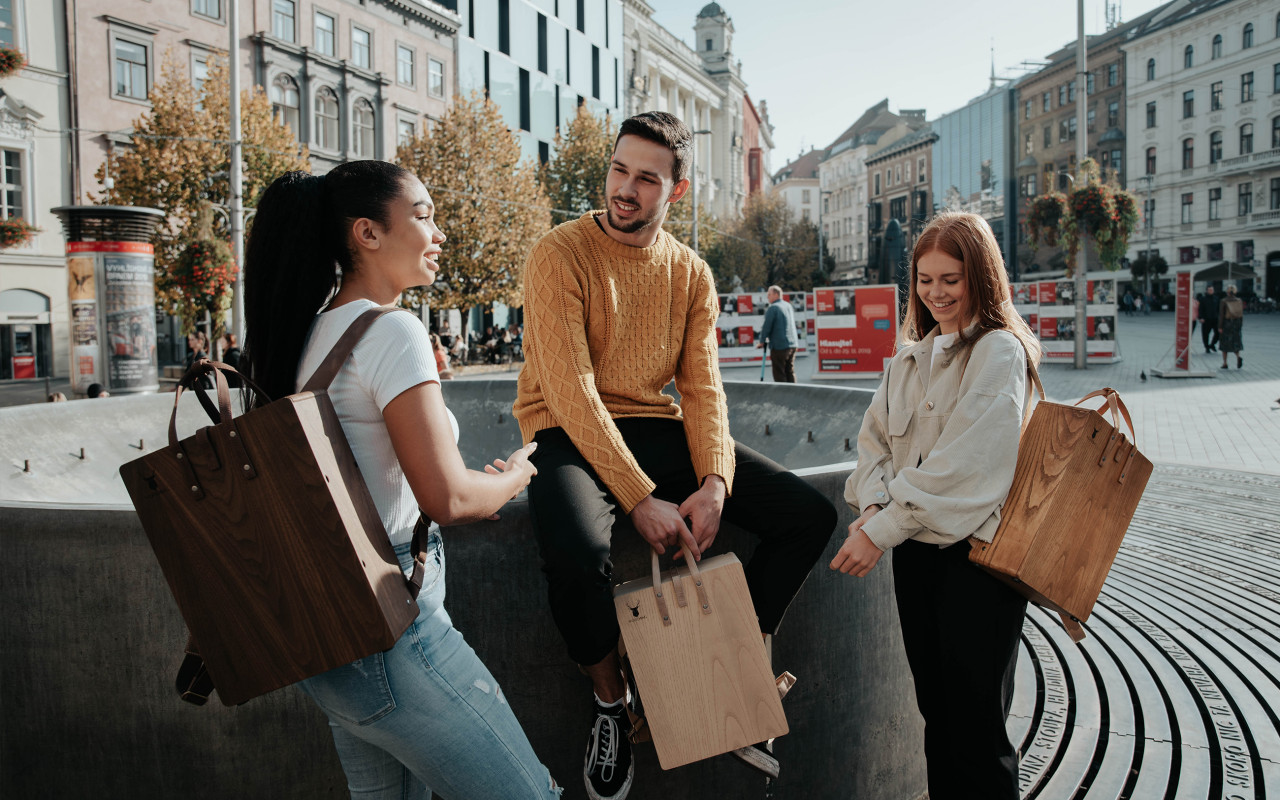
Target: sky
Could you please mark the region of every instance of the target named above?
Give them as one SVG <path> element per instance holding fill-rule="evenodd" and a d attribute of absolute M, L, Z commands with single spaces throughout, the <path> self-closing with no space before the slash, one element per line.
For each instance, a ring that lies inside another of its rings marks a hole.
<path fill-rule="evenodd" d="M 891 111 L 924 108 L 930 121 L 959 108 L 989 89 L 993 47 L 996 76 L 1017 77 L 1026 73 L 1023 61 L 1039 61 L 1076 39 L 1077 3 L 1071 0 L 794 0 L 783 5 L 775 0 L 718 0 L 734 24 L 733 51 L 743 65 L 743 76 L 753 101 L 766 100 L 774 130 L 772 169 L 776 171 L 809 147 L 826 147 L 867 108 L 888 97 Z M 655 9 L 654 20 L 693 46 L 693 23 L 705 0 L 645 0 Z M 1085 32 L 1089 35 L 1106 31 L 1106 0 L 1085 0 Z M 1119 0 L 1121 20 L 1131 20 L 1162 4 L 1163 0 Z"/>

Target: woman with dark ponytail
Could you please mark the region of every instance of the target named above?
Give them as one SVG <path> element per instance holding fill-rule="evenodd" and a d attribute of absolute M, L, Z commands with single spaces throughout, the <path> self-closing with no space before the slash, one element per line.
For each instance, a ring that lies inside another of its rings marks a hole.
<path fill-rule="evenodd" d="M 434 282 L 445 235 L 436 225 L 431 197 L 416 176 L 385 161 L 343 163 L 322 178 L 293 171 L 276 180 L 262 195 L 244 260 L 246 335 L 243 369 L 271 399 L 291 394 L 307 381 L 345 330 L 366 310 L 393 305 L 404 290 Z M 301 686 L 326 713 L 353 798 L 429 798 L 433 791 L 452 800 L 558 797 L 560 790 L 538 759 L 494 678 L 455 628 L 443 606 L 445 560 L 438 526 L 433 523 L 425 546 L 427 570 L 418 599 L 419 615 L 393 648 L 303 681 Z M 403 569 L 411 569 L 410 540 L 420 512 L 445 525 L 487 518 L 527 485 L 535 470 L 528 460 L 533 444 L 479 472 L 466 469 L 456 446 L 457 424 L 443 402 L 433 350 L 423 325 L 409 313 L 389 313 L 378 318 L 358 343 L 329 388 L 329 394 Z"/>

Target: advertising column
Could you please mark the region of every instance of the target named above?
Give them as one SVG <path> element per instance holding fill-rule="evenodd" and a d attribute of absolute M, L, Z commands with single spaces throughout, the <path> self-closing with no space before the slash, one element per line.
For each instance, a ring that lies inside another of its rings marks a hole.
<path fill-rule="evenodd" d="M 149 236 L 164 214 L 155 209 L 109 206 L 72 206 L 52 209 L 63 222 L 67 243 L 68 295 L 70 310 L 71 381 L 74 392 L 84 394 L 95 382 L 114 394 L 156 391 L 159 387 L 156 347 L 154 253 Z"/>

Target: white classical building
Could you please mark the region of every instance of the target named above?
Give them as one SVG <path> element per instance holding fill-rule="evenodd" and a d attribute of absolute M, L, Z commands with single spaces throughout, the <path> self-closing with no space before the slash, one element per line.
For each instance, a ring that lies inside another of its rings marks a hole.
<path fill-rule="evenodd" d="M 65 166 L 69 159 L 68 81 L 64 0 L 25 2 L 1 1 L 0 9 L 9 13 L 0 16 L 0 44 L 20 50 L 29 62 L 20 72 L 0 82 L 0 204 L 3 217 L 20 217 L 43 230 L 26 245 L 0 250 L 0 380 L 28 377 L 63 377 L 69 374 L 68 301 L 64 239 L 61 224 L 48 209 L 72 202 L 71 176 Z"/>
<path fill-rule="evenodd" d="M 870 257 L 869 234 L 882 231 L 884 219 L 868 220 L 869 178 L 865 163 L 871 153 L 924 126 L 926 122 L 924 110 L 903 110 L 901 115 L 890 112 L 887 99 L 868 109 L 825 150 L 827 157 L 818 165 L 822 228 L 828 251 L 836 262 L 831 279 L 840 282 L 860 282 L 866 280 L 866 267 Z"/>
<path fill-rule="evenodd" d="M 1127 93 L 1129 188 L 1142 198 L 1151 230 L 1138 229 L 1130 242 L 1131 259 L 1146 250 L 1149 232 L 1153 248 L 1170 264 L 1170 274 L 1180 271 L 1196 272 L 1228 262 L 1254 272 L 1255 279 L 1235 280 L 1243 292 L 1280 296 L 1280 8 L 1267 0 L 1205 0 L 1174 5 L 1147 33 L 1127 44 Z"/>
<path fill-rule="evenodd" d="M 694 21 L 696 50 L 652 19 L 654 9 L 643 0 L 624 0 L 624 37 L 625 117 L 648 110 L 666 111 L 682 118 L 696 131 L 711 131 L 695 135 L 695 174 L 699 205 L 720 218 L 736 217 L 753 188 L 765 189 L 770 181 L 771 130 L 764 101 L 753 106 L 732 48 L 734 27 L 731 19 L 718 3 L 712 2 L 703 7 Z"/>

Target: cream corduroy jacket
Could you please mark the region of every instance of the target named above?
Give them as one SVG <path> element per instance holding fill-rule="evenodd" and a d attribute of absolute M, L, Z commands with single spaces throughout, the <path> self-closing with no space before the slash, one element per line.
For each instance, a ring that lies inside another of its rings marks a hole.
<path fill-rule="evenodd" d="M 991 331 L 969 347 L 956 344 L 931 358 L 937 327 L 921 341 L 896 353 L 864 417 L 858 441 L 858 465 L 845 484 L 845 500 L 856 513 L 876 503 L 884 508 L 862 527 L 875 546 L 885 551 L 909 539 L 946 546 L 972 536 L 990 542 L 999 524 L 1000 512 L 1013 480 L 1023 413 L 1029 399 L 1025 350 L 1017 338 L 1007 331 Z"/>

